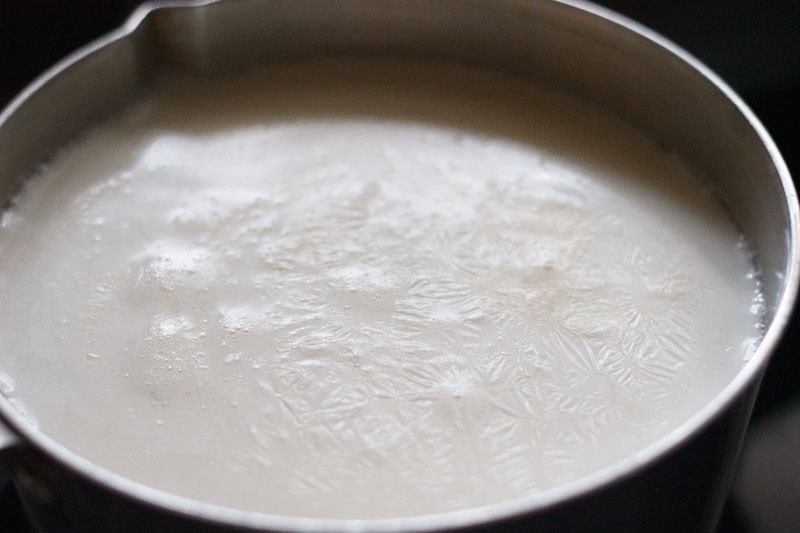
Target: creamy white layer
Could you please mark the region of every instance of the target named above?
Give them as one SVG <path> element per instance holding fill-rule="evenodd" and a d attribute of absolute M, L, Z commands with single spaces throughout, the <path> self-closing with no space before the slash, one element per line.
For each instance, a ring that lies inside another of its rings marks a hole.
<path fill-rule="evenodd" d="M 537 86 L 471 70 L 399 63 L 336 62 L 276 68 L 225 81 L 171 80 L 160 85 L 152 96 L 59 154 L 28 186 L 2 218 L 0 242 L 0 366 L 6 375 L 1 392 L 26 409 L 45 432 L 87 458 L 115 472 L 166 491 L 223 505 L 288 515 L 369 518 L 443 512 L 519 497 L 576 480 L 646 447 L 683 422 L 733 378 L 759 338 L 759 298 L 752 263 L 737 231 L 713 197 L 679 161 L 627 125 L 570 98 Z"/>

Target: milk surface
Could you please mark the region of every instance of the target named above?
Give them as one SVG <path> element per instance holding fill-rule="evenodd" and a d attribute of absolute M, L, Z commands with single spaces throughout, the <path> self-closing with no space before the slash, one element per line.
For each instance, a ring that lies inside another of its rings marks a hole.
<path fill-rule="evenodd" d="M 729 382 L 758 343 L 760 311 L 757 280 L 746 246 L 718 203 L 680 161 L 622 122 L 547 88 L 462 68 L 400 63 L 324 62 L 274 68 L 226 80 L 169 79 L 158 85 L 152 95 L 63 151 L 22 190 L 0 227 L 0 389 L 50 436 L 112 472 L 178 495 L 242 509 L 310 517 L 370 518 L 438 513 L 522 497 L 576 480 L 641 450 L 678 426 Z"/>

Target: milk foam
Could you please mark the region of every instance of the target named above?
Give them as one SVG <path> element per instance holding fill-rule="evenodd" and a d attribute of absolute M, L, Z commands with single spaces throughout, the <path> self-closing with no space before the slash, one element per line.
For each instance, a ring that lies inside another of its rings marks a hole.
<path fill-rule="evenodd" d="M 0 236 L 0 365 L 6 374 L 0 392 L 24 404 L 46 433 L 99 465 L 143 483 L 177 494 L 228 506 L 287 515 L 370 518 L 450 511 L 520 497 L 580 478 L 644 448 L 682 423 L 733 378 L 759 339 L 758 288 L 746 247 L 722 209 L 685 166 L 626 124 L 554 91 L 479 71 L 398 63 L 338 62 L 275 68 L 227 80 L 166 80 L 145 100 L 59 154 L 25 189 L 4 216 Z"/>

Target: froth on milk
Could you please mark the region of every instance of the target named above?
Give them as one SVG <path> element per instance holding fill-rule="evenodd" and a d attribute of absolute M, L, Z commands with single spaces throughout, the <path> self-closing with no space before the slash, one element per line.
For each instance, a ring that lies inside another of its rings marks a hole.
<path fill-rule="evenodd" d="M 551 89 L 477 70 L 400 62 L 330 61 L 271 68 L 223 80 L 169 78 L 132 107 L 63 150 L 27 184 L 3 216 L 0 231 L 0 391 L 26 411 L 45 433 L 80 455 L 120 475 L 177 495 L 242 509 L 306 517 L 373 518 L 447 512 L 531 495 L 589 475 L 650 445 L 688 419 L 730 381 L 759 340 L 758 286 L 753 264 L 739 232 L 715 199 L 683 163 L 626 123 Z"/>

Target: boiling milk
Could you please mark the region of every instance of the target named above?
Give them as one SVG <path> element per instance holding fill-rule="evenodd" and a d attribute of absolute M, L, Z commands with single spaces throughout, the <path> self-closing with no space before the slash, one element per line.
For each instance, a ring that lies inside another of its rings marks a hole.
<path fill-rule="evenodd" d="M 315 517 L 389 517 L 456 510 L 529 495 L 583 477 L 651 444 L 687 419 L 733 377 L 758 342 L 760 311 L 756 276 L 740 235 L 714 199 L 679 161 L 627 125 L 561 94 L 483 72 L 418 65 L 339 62 L 281 67 L 223 81 L 167 80 L 148 98 L 62 152 L 23 191 L 3 217 L 0 233 L 0 348 L 4 392 L 46 432 L 69 448 L 116 473 L 169 492 L 236 508 Z"/>

